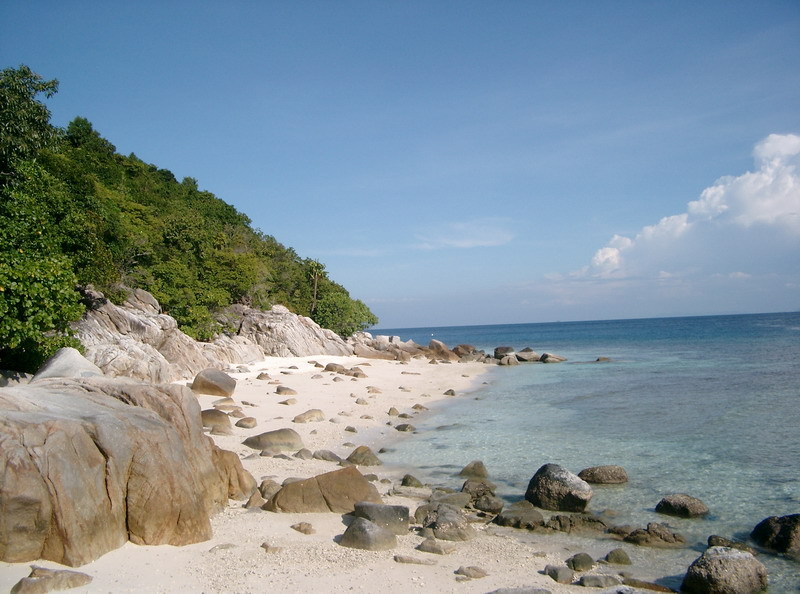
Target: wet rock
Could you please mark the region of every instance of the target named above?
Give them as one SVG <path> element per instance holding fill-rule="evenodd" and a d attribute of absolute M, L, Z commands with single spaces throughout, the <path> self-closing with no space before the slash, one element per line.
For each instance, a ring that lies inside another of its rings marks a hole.
<path fill-rule="evenodd" d="M 707 540 L 708 547 L 720 546 L 742 550 L 750 553 L 755 556 L 757 552 L 754 548 L 743 542 L 729 539 L 716 535 L 710 535 Z"/>
<path fill-rule="evenodd" d="M 341 538 L 339 544 L 346 547 L 374 551 L 380 551 L 394 549 L 397 545 L 397 540 L 395 534 L 390 531 L 375 524 L 364 518 L 356 517 L 351 523 L 345 531 Z"/>
<path fill-rule="evenodd" d="M 506 526 L 531 530 L 544 526 L 544 519 L 541 513 L 529 501 L 520 501 L 513 504 L 499 513 L 494 519 L 495 523 L 502 526 Z"/>
<path fill-rule="evenodd" d="M 627 473 L 623 467 L 615 465 L 604 465 L 587 468 L 578 473 L 579 478 L 591 484 L 621 484 L 629 482 Z"/>
<path fill-rule="evenodd" d="M 692 563 L 688 569 L 681 586 L 681 591 L 689 593 L 718 594 L 734 593 L 739 594 L 754 594 L 767 589 L 767 571 L 763 564 L 749 553 L 734 549 L 723 547 L 711 547 Z"/>
<path fill-rule="evenodd" d="M 403 424 L 398 424 L 395 428 L 397 431 L 402 432 L 412 432 L 416 431 L 416 427 L 412 425 L 407 423 L 401 423 Z"/>
<path fill-rule="evenodd" d="M 674 592 L 674 590 L 668 587 L 659 584 L 630 577 L 624 577 L 622 581 L 623 585 L 642 590 L 658 592 Z"/>
<path fill-rule="evenodd" d="M 537 506 L 548 510 L 580 512 L 585 509 L 593 495 L 592 489 L 587 483 L 559 465 L 553 464 L 546 464 L 537 471 L 530 481 L 524 498 Z"/>
<path fill-rule="evenodd" d="M 579 580 L 579 585 L 584 587 L 603 588 L 608 588 L 620 585 L 622 580 L 616 576 L 608 575 L 583 575 Z"/>
<path fill-rule="evenodd" d="M 566 515 L 560 514 L 551 516 L 546 525 L 547 528 L 558 531 L 569 533 L 592 532 L 604 532 L 607 528 L 606 524 L 598 518 L 590 514 L 584 514 Z"/>
<path fill-rule="evenodd" d="M 466 465 L 459 473 L 459 476 L 483 479 L 488 478 L 488 472 L 484 463 L 479 460 L 475 460 Z"/>
<path fill-rule="evenodd" d="M 401 485 L 404 487 L 423 488 L 424 486 L 417 478 L 410 474 L 405 474 L 401 481 Z"/>
<path fill-rule="evenodd" d="M 701 517 L 709 513 L 709 508 L 700 500 L 686 494 L 673 494 L 665 497 L 656 505 L 655 511 L 662 514 L 686 518 L 692 518 Z"/>
<path fill-rule="evenodd" d="M 636 544 L 641 546 L 662 547 L 666 547 L 671 548 L 684 546 L 686 542 L 683 536 L 670 530 L 664 525 L 657 523 L 649 523 L 646 529 L 637 529 L 633 531 L 624 538 L 625 542 Z"/>
<path fill-rule="evenodd" d="M 767 518 L 758 524 L 751 533 L 751 538 L 759 545 L 777 552 L 784 553 L 794 558 L 800 558 L 800 513 L 779 517 L 775 516 Z"/>

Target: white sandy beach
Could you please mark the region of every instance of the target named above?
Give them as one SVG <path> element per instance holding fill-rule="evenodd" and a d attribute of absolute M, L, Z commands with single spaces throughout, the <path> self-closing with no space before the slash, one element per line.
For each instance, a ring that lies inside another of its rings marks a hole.
<path fill-rule="evenodd" d="M 543 535 L 526 544 L 511 536 L 513 530 L 479 523 L 480 538 L 456 544 L 456 551 L 448 555 L 435 555 L 414 550 L 423 539 L 413 531 L 398 538 L 398 547 L 392 551 L 370 552 L 342 547 L 334 541 L 346 528 L 341 514 L 287 514 L 243 509 L 243 502 L 230 501 L 227 509 L 212 518 L 213 539 L 185 547 L 126 545 L 77 570 L 94 577 L 91 584 L 74 592 L 310 592 L 490 592 L 498 588 L 539 587 L 555 592 L 586 591 L 581 587 L 560 585 L 539 572 L 548 564 L 562 565 L 569 556 L 583 549 L 568 545 L 565 539 Z M 391 407 L 414 416 L 425 413 L 412 408 L 445 398 L 444 392 L 453 389 L 459 398 L 482 383 L 482 375 L 492 367 L 479 363 L 429 364 L 426 359 L 415 359 L 409 363 L 341 357 L 319 356 L 299 358 L 272 358 L 231 375 L 239 381 L 232 399 L 259 423 L 252 429 L 233 428 L 233 435 L 213 435 L 217 444 L 238 454 L 257 482 L 270 477 L 280 482 L 289 477 L 309 477 L 340 468 L 335 462 L 265 457 L 241 444 L 246 437 L 286 426 L 299 432 L 308 450 L 328 449 L 345 459 L 357 445 L 368 445 L 377 451 L 382 442 L 399 437 L 392 425 L 414 421 L 387 415 Z M 407 505 L 412 513 L 422 501 L 388 494 L 403 474 L 380 466 L 361 467 L 362 474 L 374 473 L 381 479 L 375 483 L 385 503 Z M 0 590 L 8 591 L 19 579 L 29 574 L 29 564 L 0 564 Z M 338 362 L 348 368 L 359 366 L 368 377 L 356 379 L 324 371 L 312 363 Z M 460 582 L 454 572 L 461 566 L 480 566 L 489 576 Z M 322 409 L 325 421 L 294 424 L 293 417 L 310 409 Z M 397 554 L 435 561 L 435 565 L 400 564 L 393 559 Z M 290 527 L 302 521 L 311 523 L 316 533 L 305 535 Z M 210 408 L 220 397 L 197 395 L 203 409 Z M 294 389 L 297 395 L 282 396 L 275 394 L 278 385 Z M 600 556 L 615 546 L 610 541 L 592 555 Z M 44 560 L 35 564 L 52 568 L 70 569 Z M 613 567 L 598 567 L 597 572 L 614 573 Z M 272 380 L 255 379 L 262 372 L 268 372 Z M 452 487 L 461 486 L 458 477 L 454 477 Z M 296 404 L 279 404 L 290 397 Z M 274 549 L 267 553 L 264 542 Z"/>

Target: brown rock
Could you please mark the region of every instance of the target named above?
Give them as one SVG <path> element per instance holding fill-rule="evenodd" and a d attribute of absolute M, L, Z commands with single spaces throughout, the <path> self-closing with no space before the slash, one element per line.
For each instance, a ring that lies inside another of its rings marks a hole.
<path fill-rule="evenodd" d="M 267 510 L 293 513 L 322 512 L 347 513 L 353 512 L 355 503 L 362 501 L 383 503 L 376 488 L 364 478 L 354 465 L 286 485 L 271 498 L 265 506 Z"/>
<path fill-rule="evenodd" d="M 192 384 L 191 389 L 197 393 L 224 396 L 231 396 L 235 390 L 236 384 L 236 380 L 227 374 L 217 369 L 207 368 L 197 374 Z"/>
<path fill-rule="evenodd" d="M 93 578 L 86 574 L 68 570 L 55 570 L 33 565 L 31 568 L 31 572 L 28 577 L 23 578 L 10 590 L 11 594 L 44 594 L 51 591 L 59 590 L 65 590 L 84 586 L 90 583 Z"/>

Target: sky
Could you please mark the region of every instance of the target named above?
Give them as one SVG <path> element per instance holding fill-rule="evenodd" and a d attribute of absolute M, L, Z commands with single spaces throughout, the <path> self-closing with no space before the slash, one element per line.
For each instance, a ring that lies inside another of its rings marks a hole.
<path fill-rule="evenodd" d="M 367 304 L 387 328 L 746 313 L 800 310 L 800 2 L 792 0 L 739 1 L 572 0 L 400 1 L 76 1 L 8 0 L 0 4 L 0 69 L 26 64 L 45 78 L 60 80 L 59 93 L 47 102 L 54 124 L 64 126 L 76 116 L 86 117 L 119 151 L 172 171 L 179 180 L 187 176 L 249 216 L 254 226 L 326 267 L 329 277 Z"/>

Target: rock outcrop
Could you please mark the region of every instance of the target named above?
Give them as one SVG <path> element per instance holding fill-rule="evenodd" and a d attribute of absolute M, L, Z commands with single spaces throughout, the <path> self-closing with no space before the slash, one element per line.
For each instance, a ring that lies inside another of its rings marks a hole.
<path fill-rule="evenodd" d="M 242 468 L 237 455 L 225 456 L 203 432 L 197 399 L 188 388 L 176 385 L 149 385 L 99 377 L 73 379 L 45 378 L 31 385 L 0 389 L 0 559 L 15 562 L 45 559 L 72 566 L 82 565 L 125 543 L 183 545 L 208 539 L 211 535 L 209 515 L 223 507 L 230 496 L 249 497 L 242 489 L 255 488 L 255 481 Z"/>
<path fill-rule="evenodd" d="M 351 355 L 354 349 L 331 331 L 320 327 L 309 318 L 291 313 L 287 308 L 277 305 L 268 311 L 255 310 L 241 305 L 231 306 L 227 312 L 226 323 L 236 330 L 227 335 L 222 335 L 207 343 L 198 342 L 179 330 L 175 319 L 163 312 L 159 303 L 150 293 L 139 289 L 132 290 L 122 306 L 114 305 L 98 292 L 87 288 L 82 294 L 89 310 L 75 326 L 76 334 L 86 348 L 85 357 L 109 376 L 124 376 L 156 383 L 164 383 L 193 376 L 207 367 L 222 368 L 232 364 L 254 362 L 270 356 Z"/>

